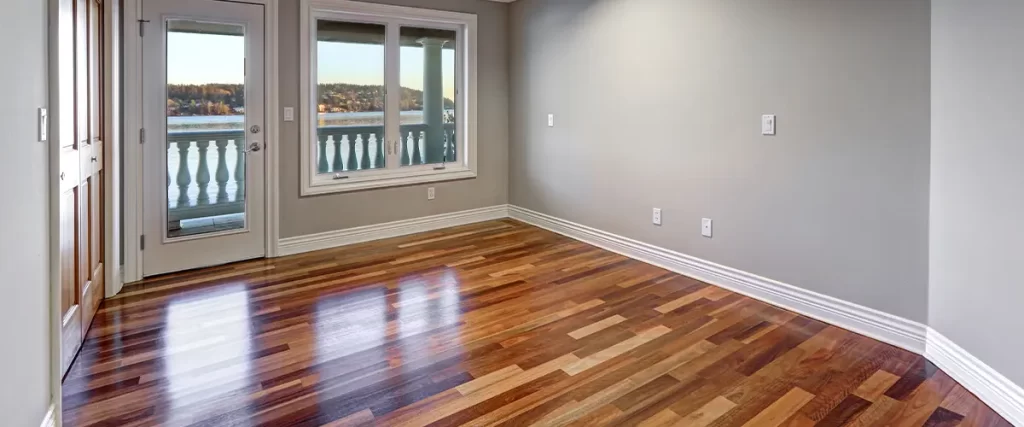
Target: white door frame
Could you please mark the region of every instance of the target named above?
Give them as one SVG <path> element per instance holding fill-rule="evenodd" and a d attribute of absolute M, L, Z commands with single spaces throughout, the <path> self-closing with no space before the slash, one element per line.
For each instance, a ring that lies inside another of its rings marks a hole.
<path fill-rule="evenodd" d="M 119 292 L 123 283 L 120 264 L 122 231 L 119 226 L 123 201 L 120 190 L 122 170 L 120 160 L 122 146 L 121 131 L 123 106 L 118 101 L 123 88 L 120 84 L 122 59 L 119 55 L 121 42 L 122 0 L 104 0 L 103 15 L 104 55 L 103 59 L 104 115 L 104 220 L 105 297 L 110 297 Z M 51 117 L 48 124 L 49 168 L 50 172 L 59 170 L 60 148 L 52 142 L 67 137 L 68 118 L 60 112 L 70 112 L 66 107 L 74 102 L 67 87 L 70 82 L 61 80 L 60 69 L 70 69 L 69 60 L 73 67 L 73 58 L 60 50 L 60 29 L 72 24 L 74 17 L 65 13 L 71 8 L 71 0 L 48 0 L 48 63 L 49 83 L 48 108 Z M 56 426 L 62 425 L 62 390 L 61 303 L 59 200 L 59 181 L 52 176 L 49 184 L 50 200 L 50 249 L 48 253 L 50 268 L 50 358 L 49 362 L 51 403 L 47 417 Z"/>
<path fill-rule="evenodd" d="M 141 114 L 143 88 L 140 76 L 142 68 L 142 41 L 138 28 L 141 17 L 141 0 L 127 0 L 124 4 L 124 74 L 123 139 L 124 179 L 124 284 L 141 280 L 143 255 L 140 246 L 140 239 L 143 234 L 143 199 L 142 148 L 140 144 Z M 264 5 L 265 43 L 264 65 L 266 150 L 263 156 L 265 163 L 264 183 L 265 191 L 265 224 L 266 257 L 276 257 L 278 253 L 279 222 L 278 213 L 278 172 L 280 143 L 279 118 L 278 33 L 278 0 L 245 0 L 241 2 Z M 150 23 L 146 31 L 153 32 L 159 30 Z"/>

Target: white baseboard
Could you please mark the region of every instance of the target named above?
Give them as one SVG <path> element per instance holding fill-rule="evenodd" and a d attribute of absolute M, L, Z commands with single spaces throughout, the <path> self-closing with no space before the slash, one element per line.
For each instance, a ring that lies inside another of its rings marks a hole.
<path fill-rule="evenodd" d="M 873 309 L 694 257 L 516 206 L 510 206 L 509 211 L 512 218 L 651 264 L 814 318 L 908 350 L 921 355 L 925 347 L 925 325 Z"/>
<path fill-rule="evenodd" d="M 55 415 L 56 407 L 54 404 L 51 404 L 48 409 L 43 419 L 40 424 L 40 427 L 56 427 L 56 419 Z"/>
<path fill-rule="evenodd" d="M 1024 426 L 1024 389 L 1014 383 L 934 329 L 928 327 L 925 357 L 974 394 L 1013 425 Z"/>
<path fill-rule="evenodd" d="M 508 205 L 498 205 L 489 207 L 372 225 L 314 234 L 280 239 L 278 245 L 278 256 L 291 255 L 325 249 L 428 231 L 508 217 Z"/>

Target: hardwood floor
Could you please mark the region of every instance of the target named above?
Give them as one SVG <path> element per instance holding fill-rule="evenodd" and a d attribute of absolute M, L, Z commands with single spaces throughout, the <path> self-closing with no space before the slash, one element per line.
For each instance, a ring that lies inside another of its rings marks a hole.
<path fill-rule="evenodd" d="M 162 277 L 125 289 L 121 296 L 104 302 L 64 385 L 64 424 L 76 426 L 200 425 L 211 426 L 485 425 L 794 426 L 1010 426 L 947 375 L 919 356 L 791 312 L 511 220 L 501 220 L 284 258 L 249 262 Z"/>

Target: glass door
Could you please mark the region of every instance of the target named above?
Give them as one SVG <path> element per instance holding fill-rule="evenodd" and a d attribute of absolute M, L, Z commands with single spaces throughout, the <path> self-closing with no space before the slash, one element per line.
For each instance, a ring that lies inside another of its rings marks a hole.
<path fill-rule="evenodd" d="M 144 151 L 145 200 L 144 213 L 145 220 L 144 275 L 152 275 L 264 256 L 265 252 L 263 184 L 265 142 L 263 92 L 263 5 L 206 0 L 161 1 L 146 0 L 143 9 L 147 22 L 143 53 L 144 85 L 143 111 L 146 136 Z"/>

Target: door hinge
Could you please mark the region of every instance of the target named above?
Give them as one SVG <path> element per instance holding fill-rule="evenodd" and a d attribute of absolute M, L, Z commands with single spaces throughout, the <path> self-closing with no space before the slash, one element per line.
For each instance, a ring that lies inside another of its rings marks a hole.
<path fill-rule="evenodd" d="M 145 235 L 140 235 L 140 250 L 145 250 Z"/>
<path fill-rule="evenodd" d="M 140 128 L 139 133 L 139 142 L 140 144 L 144 144 L 145 142 L 145 130 L 144 128 Z"/>
<path fill-rule="evenodd" d="M 140 19 L 139 21 L 138 19 L 139 27 L 139 35 L 140 37 L 144 37 L 144 24 L 149 22 L 151 21 L 147 20 Z"/>

